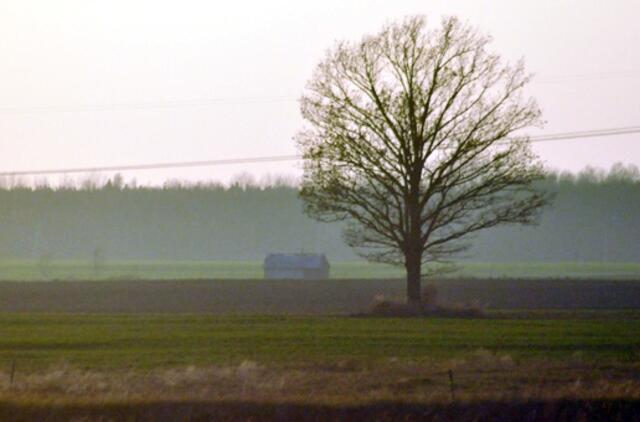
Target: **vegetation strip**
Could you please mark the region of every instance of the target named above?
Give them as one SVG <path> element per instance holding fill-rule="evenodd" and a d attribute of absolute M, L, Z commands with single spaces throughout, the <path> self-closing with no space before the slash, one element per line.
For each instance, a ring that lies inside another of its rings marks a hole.
<path fill-rule="evenodd" d="M 354 360 L 360 365 L 370 365 L 391 360 L 406 361 L 425 361 L 464 358 L 479 352 L 516 360 L 541 359 L 583 359 L 589 361 L 611 361 L 632 362 L 638 359 L 640 348 L 640 325 L 626 313 L 619 319 L 480 319 L 402 319 L 268 316 L 261 317 L 235 316 L 220 317 L 201 315 L 81 315 L 0 314 L 3 335 L 0 339 L 0 361 L 7 375 L 14 359 L 17 367 L 16 380 L 26 371 L 41 370 L 61 362 L 84 369 L 129 368 L 149 369 L 188 366 L 238 364 L 246 360 L 264 364 L 310 364 Z"/>

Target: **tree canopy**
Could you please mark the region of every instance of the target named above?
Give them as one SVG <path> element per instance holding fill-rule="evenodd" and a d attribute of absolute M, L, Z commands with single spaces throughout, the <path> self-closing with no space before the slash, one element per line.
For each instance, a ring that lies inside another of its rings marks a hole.
<path fill-rule="evenodd" d="M 529 140 L 520 130 L 541 123 L 541 113 L 535 101 L 524 96 L 523 89 L 530 79 L 521 60 L 514 65 L 503 63 L 499 56 L 486 50 L 491 38 L 452 17 L 443 19 L 438 29 L 428 29 L 426 18 L 418 16 L 385 27 L 378 34 L 364 37 L 360 42 L 341 42 L 331 49 L 317 67 L 301 99 L 302 114 L 307 124 L 296 138 L 305 160 L 301 193 L 307 214 L 323 221 L 347 221 L 344 238 L 362 256 L 374 261 L 404 265 L 407 272 L 407 298 L 410 303 L 420 303 L 422 267 L 426 262 L 445 261 L 469 246 L 469 236 L 480 230 L 506 223 L 534 223 L 538 211 L 549 199 L 533 188 L 533 182 L 543 177 L 543 167 L 531 149 Z"/>

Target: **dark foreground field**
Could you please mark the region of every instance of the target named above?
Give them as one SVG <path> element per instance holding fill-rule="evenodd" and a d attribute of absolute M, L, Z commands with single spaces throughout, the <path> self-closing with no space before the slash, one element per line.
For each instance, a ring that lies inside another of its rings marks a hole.
<path fill-rule="evenodd" d="M 0 312 L 168 313 L 253 314 L 348 314 L 365 311 L 376 299 L 403 299 L 405 292 L 405 282 L 398 279 L 356 279 L 312 281 L 286 280 L 234 280 L 80 281 L 19 282 L 0 282 Z M 633 280 L 507 279 L 444 279 L 434 281 L 441 302 L 467 304 L 494 309 L 640 309 L 640 281 Z"/>
<path fill-rule="evenodd" d="M 436 283 L 442 302 L 476 303 L 487 307 L 483 319 L 357 318 L 346 315 L 366 310 L 376 298 L 402 298 L 405 284 L 400 280 L 340 280 L 322 281 L 202 280 L 182 281 L 0 282 L 0 420 L 341 420 L 638 420 L 640 405 L 640 281 L 555 280 L 443 280 Z"/>
<path fill-rule="evenodd" d="M 640 409 L 640 335 L 639 312 L 503 313 L 482 319 L 397 319 L 326 317 L 171 315 L 0 314 L 0 420 L 395 420 L 410 419 L 573 420 L 582 418 L 633 420 Z"/>

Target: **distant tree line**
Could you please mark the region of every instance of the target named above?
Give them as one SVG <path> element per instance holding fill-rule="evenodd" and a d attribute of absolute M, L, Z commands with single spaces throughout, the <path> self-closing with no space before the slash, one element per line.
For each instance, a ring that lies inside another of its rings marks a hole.
<path fill-rule="evenodd" d="M 541 261 L 546 262 L 569 261 L 599 261 L 640 262 L 640 172 L 637 167 L 616 164 L 607 172 L 589 167 L 577 174 L 567 173 L 550 173 L 540 187 L 554 193 L 556 198 L 551 206 L 543 212 L 539 227 L 500 227 L 480 234 L 471 255 L 474 261 Z"/>
<path fill-rule="evenodd" d="M 0 259 L 76 259 L 94 262 L 99 254 L 100 262 L 115 259 L 201 260 L 256 260 L 271 252 L 324 252 L 333 260 L 354 260 L 356 256 L 342 239 L 340 225 L 314 222 L 303 214 L 297 186 L 291 181 L 276 179 L 259 184 L 244 176 L 228 186 L 212 183 L 191 184 L 172 181 L 161 187 L 137 186 L 118 175 L 106 181 L 94 179 L 52 187 L 42 183 L 32 186 L 8 180 L 0 181 Z M 589 168 L 577 174 L 551 173 L 539 187 L 557 195 L 553 205 L 543 212 L 540 225 L 535 227 L 506 226 L 490 229 L 477 235 L 473 247 L 459 258 L 474 261 L 500 262 L 511 261 L 613 261 L 640 262 L 640 173 L 637 168 L 617 165 L 607 172 Z"/>

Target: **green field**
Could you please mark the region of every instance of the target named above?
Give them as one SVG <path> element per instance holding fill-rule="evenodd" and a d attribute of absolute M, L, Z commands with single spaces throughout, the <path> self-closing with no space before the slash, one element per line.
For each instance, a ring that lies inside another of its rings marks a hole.
<path fill-rule="evenodd" d="M 640 313 L 636 311 L 614 312 L 547 312 L 490 314 L 486 319 L 401 319 L 273 316 L 269 317 L 185 315 L 0 314 L 0 420 L 368 420 L 469 419 L 495 420 L 509 414 L 513 421 L 547 414 L 543 419 L 573 420 L 564 414 L 579 411 L 596 419 L 627 420 L 640 409 Z"/>
<path fill-rule="evenodd" d="M 0 280 L 10 281 L 25 280 L 107 280 L 164 279 L 259 279 L 263 277 L 262 263 L 257 261 L 110 261 L 97 267 L 89 261 L 57 260 L 44 261 L 32 260 L 0 260 Z M 458 271 L 446 274 L 445 277 L 496 278 L 598 278 L 621 279 L 640 278 L 640 263 L 578 262 L 566 263 L 460 263 Z M 400 278 L 404 276 L 403 269 L 387 265 L 362 262 L 333 262 L 331 266 L 331 278 L 337 279 L 354 278 L 364 279 L 369 278 L 383 279 L 388 278 Z"/>
<path fill-rule="evenodd" d="M 566 359 L 578 355 L 589 361 L 599 360 L 632 362 L 640 359 L 640 324 L 626 312 L 618 318 L 594 319 L 482 319 L 476 320 L 454 319 L 389 319 L 321 317 L 221 317 L 194 315 L 66 315 L 0 314 L 2 333 L 0 341 L 0 361 L 7 365 L 15 359 L 22 370 L 42 369 L 63 361 L 73 366 L 88 369 L 131 368 L 154 368 L 236 364 L 248 360 L 264 364 L 315 364 L 349 359 L 368 364 L 393 359 L 404 361 L 424 361 L 450 359 L 472 355 L 480 350 L 500 356 L 507 355 L 514 359 Z"/>

